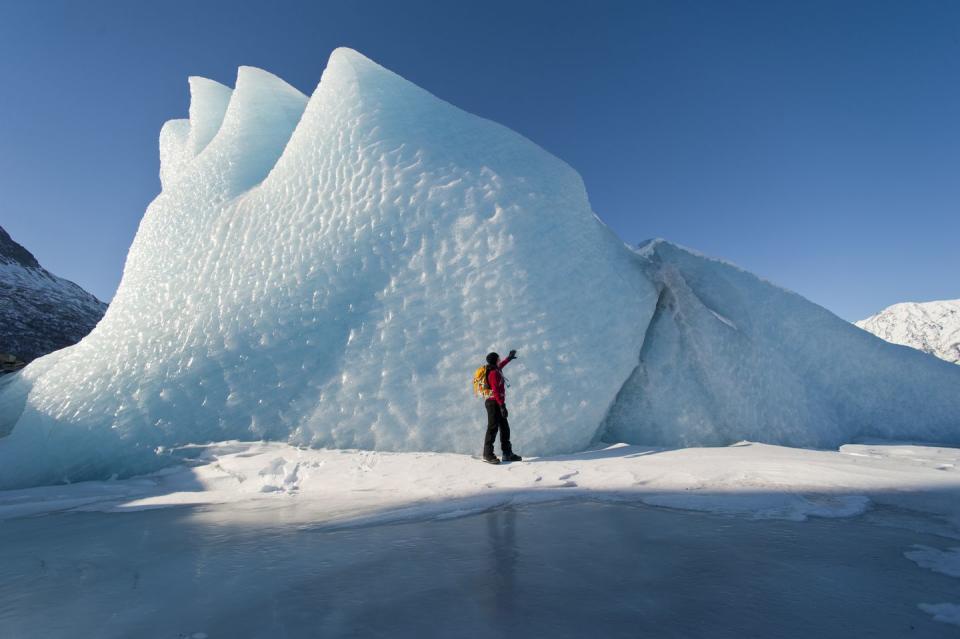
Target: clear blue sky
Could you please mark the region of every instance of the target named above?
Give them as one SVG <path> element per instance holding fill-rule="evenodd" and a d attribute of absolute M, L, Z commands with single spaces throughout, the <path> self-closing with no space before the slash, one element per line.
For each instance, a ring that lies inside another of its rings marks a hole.
<path fill-rule="evenodd" d="M 146 206 L 159 190 L 157 139 L 163 121 L 187 116 L 187 75 L 202 75 L 232 85 L 237 65 L 255 65 L 279 75 L 308 94 L 315 88 L 331 49 L 348 45 L 461 108 L 506 124 L 565 160 L 583 174 L 595 211 L 629 243 L 660 236 L 731 261 L 820 303 L 846 319 L 858 319 L 896 301 L 960 298 L 960 2 L 866 0 L 590 2 L 424 2 L 420 1 L 252 2 L 175 1 L 137 2 L 0 0 L 0 223 L 49 269 L 110 300 L 119 281 L 125 255 Z"/>

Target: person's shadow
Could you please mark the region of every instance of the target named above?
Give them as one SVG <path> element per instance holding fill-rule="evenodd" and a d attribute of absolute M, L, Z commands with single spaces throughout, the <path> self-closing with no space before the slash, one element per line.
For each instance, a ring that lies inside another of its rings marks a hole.
<path fill-rule="evenodd" d="M 647 446 L 629 445 L 613 445 L 571 454 L 527 458 L 524 462 L 532 463 L 593 460 L 617 458 L 632 458 L 665 452 L 676 448 L 660 448 Z"/>

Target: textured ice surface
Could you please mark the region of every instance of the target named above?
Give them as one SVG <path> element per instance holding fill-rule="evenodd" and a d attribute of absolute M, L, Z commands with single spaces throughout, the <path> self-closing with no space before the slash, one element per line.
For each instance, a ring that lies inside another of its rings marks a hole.
<path fill-rule="evenodd" d="M 580 450 L 605 432 L 632 442 L 718 443 L 750 437 L 768 442 L 827 443 L 860 433 L 911 435 L 956 442 L 958 428 L 944 416 L 960 414 L 960 368 L 913 359 L 798 297 L 759 282 L 749 275 L 662 244 L 639 255 L 629 249 L 592 213 L 581 179 L 570 167 L 511 130 L 456 109 L 349 49 L 335 50 L 311 99 L 264 71 L 241 67 L 234 90 L 193 78 L 190 120 L 167 123 L 161 136 L 163 190 L 147 210 L 128 257 L 120 287 L 99 328 L 78 345 L 37 361 L 0 389 L 0 439 L 0 488 L 144 472 L 170 461 L 160 448 L 193 442 L 265 438 L 315 446 L 476 452 L 482 436 L 484 413 L 468 382 L 487 350 L 521 349 L 521 359 L 508 369 L 515 444 L 526 454 Z"/>
<path fill-rule="evenodd" d="M 165 188 L 175 180 L 185 166 L 207 146 L 217 133 L 222 123 L 231 98 L 232 90 L 217 82 L 201 77 L 190 77 L 189 81 L 191 98 L 188 120 L 172 120 L 165 123 L 160 133 L 161 181 Z"/>
<path fill-rule="evenodd" d="M 743 439 L 799 446 L 831 447 L 867 436 L 957 443 L 960 439 L 960 377 L 951 365 L 910 349 L 890 346 L 794 293 L 784 290 L 736 267 L 661 241 L 653 241 L 640 249 L 648 278 L 660 288 L 659 300 L 640 355 L 640 363 L 622 389 L 603 429 L 608 441 L 633 441 L 674 446 L 723 444 Z"/>

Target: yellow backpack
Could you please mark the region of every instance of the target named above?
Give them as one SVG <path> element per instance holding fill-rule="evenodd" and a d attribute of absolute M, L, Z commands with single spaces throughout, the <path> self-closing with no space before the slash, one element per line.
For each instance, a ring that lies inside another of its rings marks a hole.
<path fill-rule="evenodd" d="M 476 369 L 473 381 L 473 388 L 475 396 L 476 396 L 486 399 L 492 396 L 492 390 L 489 385 L 488 376 L 488 366 L 484 365 Z"/>

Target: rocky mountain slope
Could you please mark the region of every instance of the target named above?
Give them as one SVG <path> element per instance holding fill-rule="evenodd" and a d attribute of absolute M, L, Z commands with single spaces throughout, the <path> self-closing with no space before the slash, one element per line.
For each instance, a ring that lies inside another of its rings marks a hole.
<path fill-rule="evenodd" d="M 960 299 L 919 303 L 910 302 L 895 304 L 872 316 L 854 323 L 859 327 L 889 342 L 911 347 L 936 356 L 947 361 L 960 364 Z"/>
<path fill-rule="evenodd" d="M 13 354 L 17 359 L 28 362 L 48 353 L 76 343 L 91 331 L 106 311 L 107 305 L 74 283 L 54 275 L 42 267 L 30 252 L 11 238 L 0 226 L 0 353 Z"/>

